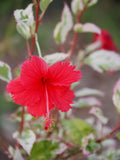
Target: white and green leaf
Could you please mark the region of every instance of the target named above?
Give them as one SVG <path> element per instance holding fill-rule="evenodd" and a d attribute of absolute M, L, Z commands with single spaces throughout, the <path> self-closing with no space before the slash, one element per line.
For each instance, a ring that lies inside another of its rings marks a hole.
<path fill-rule="evenodd" d="M 11 78 L 12 80 L 12 75 L 10 66 L 7 64 L 1 61 L 0 62 L 0 79 L 6 82 L 10 82 Z"/>
<path fill-rule="evenodd" d="M 68 8 L 67 4 L 65 4 L 62 14 L 62 16 L 61 20 L 56 26 L 54 32 L 54 37 L 57 43 L 60 44 L 64 43 L 70 30 L 72 29 L 73 23 L 72 17 L 69 7 Z"/>
<path fill-rule="evenodd" d="M 61 61 L 65 60 L 68 56 L 68 54 L 63 53 L 59 52 L 58 53 L 54 53 L 49 55 L 44 56 L 44 60 L 45 60 L 47 64 L 51 65 L 59 61 Z"/>
<path fill-rule="evenodd" d="M 74 26 L 74 31 L 80 33 L 87 32 L 100 34 L 101 33 L 101 29 L 99 27 L 92 23 L 88 23 L 82 24 L 79 23 Z"/>
<path fill-rule="evenodd" d="M 104 93 L 101 91 L 97 89 L 88 88 L 85 88 L 81 89 L 77 91 L 75 91 L 75 95 L 76 97 L 89 96 L 104 96 Z"/>
<path fill-rule="evenodd" d="M 15 151 L 13 158 L 13 160 L 24 160 L 19 149 L 17 148 Z"/>
<path fill-rule="evenodd" d="M 29 4 L 26 9 L 18 9 L 14 11 L 14 16 L 17 23 L 17 30 L 21 35 L 22 36 L 26 39 L 30 38 L 31 34 L 34 34 L 35 27 L 35 23 L 34 19 L 33 10 L 32 11 L 33 4 Z"/>
<path fill-rule="evenodd" d="M 114 104 L 116 108 L 118 113 L 120 113 L 120 78 L 115 85 L 113 91 L 113 98 L 112 96 L 113 104 Z"/>
<path fill-rule="evenodd" d="M 72 0 L 71 5 L 71 7 L 72 11 L 75 15 L 83 10 L 85 6 L 84 5 L 83 0 Z"/>
<path fill-rule="evenodd" d="M 97 107 L 92 107 L 89 112 L 89 113 L 94 115 L 104 124 L 106 124 L 108 122 L 108 118 L 103 115 L 103 113 L 101 109 Z"/>
<path fill-rule="evenodd" d="M 84 4 L 86 7 L 90 7 L 94 5 L 99 1 L 97 0 L 83 0 Z"/>
<path fill-rule="evenodd" d="M 45 11 L 49 5 L 53 0 L 41 0 L 40 3 L 40 9 L 43 11 Z"/>
<path fill-rule="evenodd" d="M 91 55 L 86 58 L 84 62 L 86 62 L 84 63 L 90 66 L 95 70 L 101 73 L 105 72 L 106 71 L 115 71 L 120 70 L 120 55 L 113 51 L 104 50 L 100 50 L 93 52 Z"/>
<path fill-rule="evenodd" d="M 36 137 L 33 131 L 31 130 L 27 130 L 29 129 L 22 131 L 21 135 L 20 136 L 19 132 L 15 132 L 13 135 L 13 139 L 14 137 L 24 149 L 30 156 L 30 154 L 31 150 L 36 139 Z"/>
<path fill-rule="evenodd" d="M 94 129 L 87 123 L 79 119 L 77 119 L 73 118 L 75 119 L 63 120 L 62 123 L 63 125 L 66 130 L 68 136 L 65 138 L 69 138 L 69 140 L 74 142 L 75 143 L 79 145 L 81 145 L 82 141 L 82 138 L 89 135 L 89 134 L 94 132 Z"/>
<path fill-rule="evenodd" d="M 74 107 L 81 108 L 86 107 L 99 106 L 101 106 L 101 103 L 97 98 L 93 97 L 84 97 L 86 98 L 81 98 L 77 101 L 73 102 L 75 103 L 71 105 Z"/>

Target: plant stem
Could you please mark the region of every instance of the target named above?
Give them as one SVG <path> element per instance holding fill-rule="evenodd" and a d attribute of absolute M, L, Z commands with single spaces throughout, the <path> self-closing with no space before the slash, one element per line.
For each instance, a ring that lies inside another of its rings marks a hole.
<path fill-rule="evenodd" d="M 31 48 L 31 55 L 32 55 L 34 51 L 35 41 L 35 35 L 36 35 L 39 24 L 39 6 L 40 0 L 37 1 L 39 2 L 35 4 L 36 12 L 36 22 L 34 35 L 32 35 L 32 39 Z"/>
<path fill-rule="evenodd" d="M 19 134 L 21 135 L 24 125 L 24 115 L 25 109 L 24 111 L 24 106 L 22 106 L 21 121 L 20 125 Z"/>
<path fill-rule="evenodd" d="M 120 126 L 116 126 L 112 131 L 103 137 L 95 141 L 98 143 L 102 142 L 103 140 L 109 138 L 111 135 L 112 137 L 112 133 L 113 134 L 120 129 Z"/>
<path fill-rule="evenodd" d="M 42 57 L 40 46 L 38 42 L 38 38 L 36 33 L 35 40 L 36 46 L 38 51 L 39 57 Z"/>
<path fill-rule="evenodd" d="M 70 61 L 74 52 L 74 48 L 75 49 L 78 37 L 78 34 L 80 33 L 75 32 L 73 37 L 73 41 L 71 46 L 70 49 L 70 54 L 68 60 L 69 61 Z M 82 17 L 87 8 L 84 8 L 82 12 L 81 10 L 81 12 L 77 14 L 76 21 L 76 23 L 80 23 Z"/>
<path fill-rule="evenodd" d="M 61 52 L 65 53 L 65 50 L 63 44 L 60 44 L 59 47 Z"/>
<path fill-rule="evenodd" d="M 30 46 L 28 39 L 26 41 L 27 49 L 29 57 L 30 58 L 31 57 L 31 53 Z"/>

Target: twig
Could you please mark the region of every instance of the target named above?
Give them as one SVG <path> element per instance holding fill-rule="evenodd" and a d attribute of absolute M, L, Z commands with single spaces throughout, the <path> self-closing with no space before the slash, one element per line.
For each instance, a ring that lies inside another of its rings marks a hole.
<path fill-rule="evenodd" d="M 29 57 L 30 58 L 31 57 L 31 53 L 30 46 L 28 39 L 26 41 L 27 49 Z"/>
<path fill-rule="evenodd" d="M 75 47 L 77 42 L 78 36 L 79 33 L 75 32 L 73 37 L 73 41 L 71 46 L 70 49 L 70 54 L 68 59 L 66 60 L 70 61 L 74 52 Z M 84 8 L 82 12 L 78 13 L 76 19 L 76 23 L 80 23 L 82 17 L 87 8 Z"/>
<path fill-rule="evenodd" d="M 108 137 L 112 136 L 112 134 L 113 134 L 119 130 L 120 128 L 120 126 L 116 126 L 112 131 L 103 137 L 95 141 L 98 143 L 100 143 L 105 139 L 110 138 Z"/>
<path fill-rule="evenodd" d="M 65 53 L 65 50 L 63 44 L 60 44 L 59 47 L 61 52 Z"/>
<path fill-rule="evenodd" d="M 22 107 L 21 120 L 19 132 L 20 136 L 21 135 L 24 125 L 24 114 L 25 110 L 23 105 Z"/>
<path fill-rule="evenodd" d="M 39 2 L 35 4 L 36 12 L 36 22 L 34 35 L 32 35 L 32 39 L 31 48 L 31 55 L 32 55 L 34 51 L 35 41 L 35 35 L 36 35 L 39 24 L 39 6 L 40 0 L 37 1 Z"/>

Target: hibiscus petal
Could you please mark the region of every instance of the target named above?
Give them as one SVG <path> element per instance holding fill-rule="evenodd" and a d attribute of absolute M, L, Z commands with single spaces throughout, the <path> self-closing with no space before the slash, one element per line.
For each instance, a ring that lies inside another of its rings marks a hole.
<path fill-rule="evenodd" d="M 53 102 L 54 103 L 54 107 L 62 111 L 62 112 L 66 112 L 70 109 L 73 108 L 69 105 L 73 103 L 72 100 L 74 97 L 74 92 L 72 90 L 71 91 L 69 87 L 64 86 L 48 85 L 47 88 L 48 89 L 49 101 Z"/>
<path fill-rule="evenodd" d="M 37 90 L 41 88 L 42 82 L 41 84 L 41 79 L 43 76 L 44 78 L 48 70 L 48 66 L 49 67 L 45 61 L 41 58 L 34 56 L 33 55 L 31 60 L 29 59 L 23 63 L 21 71 L 21 75 L 20 76 L 22 84 L 26 87 L 25 88 L 31 89 L 34 90 L 38 89 Z"/>
<path fill-rule="evenodd" d="M 16 104 L 19 104 L 25 106 L 32 105 L 38 101 L 40 100 L 40 91 L 30 91 L 25 89 L 25 88 L 21 83 L 21 82 L 20 78 L 16 78 L 16 79 L 10 81 L 12 82 L 8 83 L 7 88 L 7 93 L 11 93 L 12 97 L 12 98 Z"/>
<path fill-rule="evenodd" d="M 30 105 L 27 107 L 27 111 L 32 115 L 36 117 L 44 116 L 45 118 L 47 115 L 47 109 L 46 104 L 46 100 L 45 93 L 44 95 L 36 104 L 32 105 Z M 49 102 L 49 111 L 54 108 L 53 104 Z"/>
<path fill-rule="evenodd" d="M 70 65 L 70 63 L 68 62 L 62 63 L 64 62 L 58 62 L 49 67 L 47 77 L 48 78 L 50 83 L 55 85 L 59 85 L 63 86 L 61 85 L 67 86 L 71 85 L 71 83 L 78 81 L 81 77 L 81 72 L 80 70 L 76 71 L 75 70 L 75 66 Z"/>

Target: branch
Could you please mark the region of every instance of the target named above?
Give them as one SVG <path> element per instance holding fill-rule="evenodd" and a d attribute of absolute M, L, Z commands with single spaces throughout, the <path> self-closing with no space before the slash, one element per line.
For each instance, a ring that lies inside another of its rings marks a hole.
<path fill-rule="evenodd" d="M 70 48 L 70 55 L 68 59 L 68 61 L 70 61 L 74 52 L 74 48 L 75 49 L 78 37 L 78 34 L 80 33 L 75 32 L 73 38 L 72 44 Z M 78 13 L 76 19 L 76 23 L 80 23 L 82 17 L 84 13 L 87 9 L 88 8 L 84 8 L 82 12 Z"/>
<path fill-rule="evenodd" d="M 120 126 L 116 126 L 112 131 L 103 137 L 95 141 L 98 143 L 100 143 L 104 140 L 110 137 L 111 135 L 112 137 L 112 133 L 113 134 L 119 130 L 120 128 Z"/>
<path fill-rule="evenodd" d="M 35 19 L 36 22 L 34 35 L 32 35 L 32 39 L 31 48 L 31 55 L 32 55 L 34 51 L 35 41 L 35 35 L 36 35 L 39 24 L 39 6 L 40 0 L 37 1 L 39 2 L 35 4 L 36 12 L 36 21 Z"/>
<path fill-rule="evenodd" d="M 24 114 L 25 110 L 23 105 L 22 107 L 21 120 L 19 132 L 20 136 L 21 135 L 24 125 Z"/>

